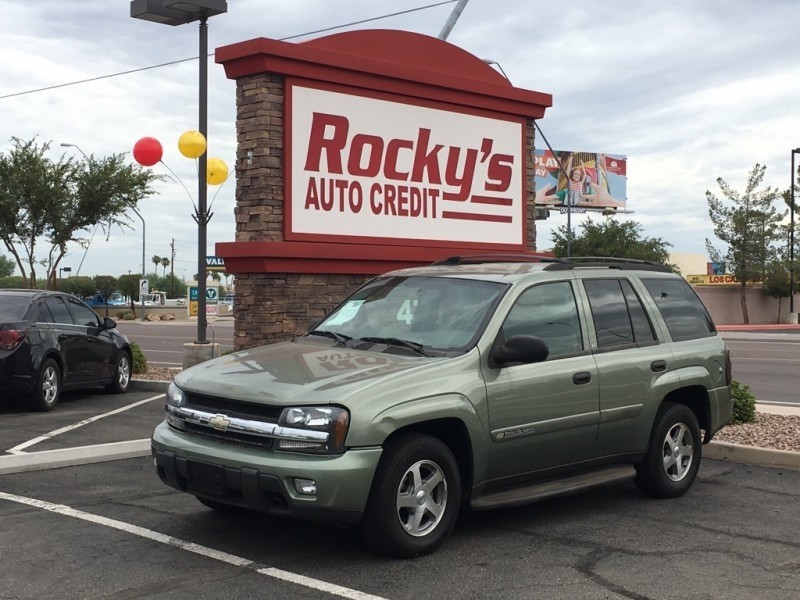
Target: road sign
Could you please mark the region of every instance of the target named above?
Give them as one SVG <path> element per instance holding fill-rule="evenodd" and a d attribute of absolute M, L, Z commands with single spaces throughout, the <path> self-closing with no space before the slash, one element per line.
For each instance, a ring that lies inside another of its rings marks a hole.
<path fill-rule="evenodd" d="M 148 279 L 140 279 L 139 282 L 139 287 L 140 295 L 143 294 L 147 294 L 149 291 L 149 283 Z"/>

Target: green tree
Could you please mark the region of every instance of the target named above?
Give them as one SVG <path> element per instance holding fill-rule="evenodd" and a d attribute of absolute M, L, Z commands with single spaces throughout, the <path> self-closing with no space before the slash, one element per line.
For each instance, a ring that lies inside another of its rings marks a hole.
<path fill-rule="evenodd" d="M 611 257 L 646 260 L 669 266 L 669 248 L 671 244 L 659 238 L 642 237 L 642 226 L 634 221 L 620 222 L 614 219 L 597 222 L 587 219 L 581 225 L 581 232 L 576 236 L 573 231 L 571 246 L 573 256 Z M 568 233 L 566 226 L 562 226 L 552 233 L 553 251 L 557 257 L 566 257 Z"/>
<path fill-rule="evenodd" d="M 714 226 L 714 235 L 728 247 L 725 251 L 717 250 L 707 238 L 706 246 L 712 261 L 725 263 L 739 282 L 741 310 L 744 324 L 749 324 L 746 297 L 746 288 L 754 283 L 762 283 L 766 278 L 768 265 L 778 259 L 779 253 L 777 245 L 785 240 L 783 230 L 780 223 L 785 213 L 779 213 L 774 204 L 782 193 L 770 187 L 762 188 L 766 167 L 757 163 L 749 173 L 744 193 L 740 193 L 729 186 L 721 177 L 716 180 L 727 203 L 718 198 L 710 190 L 706 192 L 710 218 Z"/>
<path fill-rule="evenodd" d="M 50 142 L 38 144 L 35 139 L 26 142 L 12 137 L 13 147 L 0 155 L 0 239 L 13 256 L 28 287 L 37 288 L 37 267 L 43 267 L 48 286 L 54 285 L 59 264 L 67 252 L 69 242 L 75 242 L 85 247 L 88 242 L 84 234 L 98 223 L 108 232 L 115 225 L 121 228 L 130 227 L 126 211 L 154 192 L 152 184 L 162 177 L 140 167 L 125 164 L 124 154 L 116 154 L 103 158 L 88 157 L 80 160 L 62 157 L 56 161 L 49 159 Z M 42 245 L 47 248 L 43 256 L 36 253 Z"/>
<path fill-rule="evenodd" d="M 773 260 L 768 263 L 763 282 L 764 286 L 762 290 L 764 294 L 777 300 L 778 302 L 778 309 L 776 317 L 776 323 L 780 323 L 780 316 L 782 299 L 789 295 L 790 286 L 789 273 L 786 267 L 786 263 L 781 260 Z"/>
<path fill-rule="evenodd" d="M 58 290 L 81 297 L 90 296 L 97 290 L 95 282 L 91 277 L 85 276 L 75 276 L 58 280 Z"/>
<path fill-rule="evenodd" d="M 151 258 L 151 263 L 152 261 L 156 269 L 156 274 L 158 266 L 161 264 L 162 259 L 163 258 L 157 255 L 153 255 Z"/>
<path fill-rule="evenodd" d="M 162 257 L 160 263 L 162 265 L 163 269 L 162 275 L 165 279 L 166 277 L 166 267 L 170 265 L 171 263 L 170 259 L 167 257 Z"/>
<path fill-rule="evenodd" d="M 19 289 L 27 287 L 24 278 L 20 276 L 9 276 L 0 278 L 0 289 Z"/>
<path fill-rule="evenodd" d="M 3 255 L 0 255 L 0 277 L 9 277 L 13 275 L 16 265 L 15 261 L 12 260 Z"/>
<path fill-rule="evenodd" d="M 130 299 L 130 307 L 135 319 L 136 317 L 135 302 L 139 295 L 139 281 L 143 276 L 140 274 L 128 274 L 120 276 L 117 280 L 117 289 Z"/>

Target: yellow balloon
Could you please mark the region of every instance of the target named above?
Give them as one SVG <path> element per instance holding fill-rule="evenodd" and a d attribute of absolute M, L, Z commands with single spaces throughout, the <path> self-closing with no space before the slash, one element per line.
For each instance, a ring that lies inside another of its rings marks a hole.
<path fill-rule="evenodd" d="M 178 140 L 178 147 L 181 154 L 188 158 L 197 158 L 203 154 L 206 150 L 206 140 L 202 133 L 194 130 L 190 130 L 183 133 Z"/>
<path fill-rule="evenodd" d="M 218 185 L 223 183 L 228 177 L 228 168 L 226 164 L 222 159 L 216 158 L 209 158 L 207 162 L 207 182 L 212 185 Z"/>

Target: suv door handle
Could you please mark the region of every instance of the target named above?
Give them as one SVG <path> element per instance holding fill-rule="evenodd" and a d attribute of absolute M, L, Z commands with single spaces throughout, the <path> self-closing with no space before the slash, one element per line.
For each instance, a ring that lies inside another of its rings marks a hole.
<path fill-rule="evenodd" d="M 591 380 L 591 372 L 578 372 L 573 375 L 573 382 L 577 385 L 588 384 Z"/>
<path fill-rule="evenodd" d="M 667 364 L 665 360 L 658 360 L 651 362 L 650 367 L 652 372 L 664 372 L 667 368 Z"/>

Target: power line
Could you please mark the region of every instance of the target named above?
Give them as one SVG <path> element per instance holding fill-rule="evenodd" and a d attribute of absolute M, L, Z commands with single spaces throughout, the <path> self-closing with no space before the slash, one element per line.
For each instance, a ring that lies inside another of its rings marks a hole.
<path fill-rule="evenodd" d="M 98 81 L 111 78 L 179 64 L 200 59 L 198 57 L 192 57 L 163 63 L 80 80 L 33 89 L 4 95 L 0 95 L 0 100 L 67 87 Z M 280 42 L 336 30 L 394 17 L 415 12 L 430 9 L 455 2 L 458 0 L 443 0 L 443 1 L 423 6 L 355 21 L 344 24 L 333 26 L 295 35 L 279 38 Z M 214 57 L 213 52 L 207 57 Z"/>

